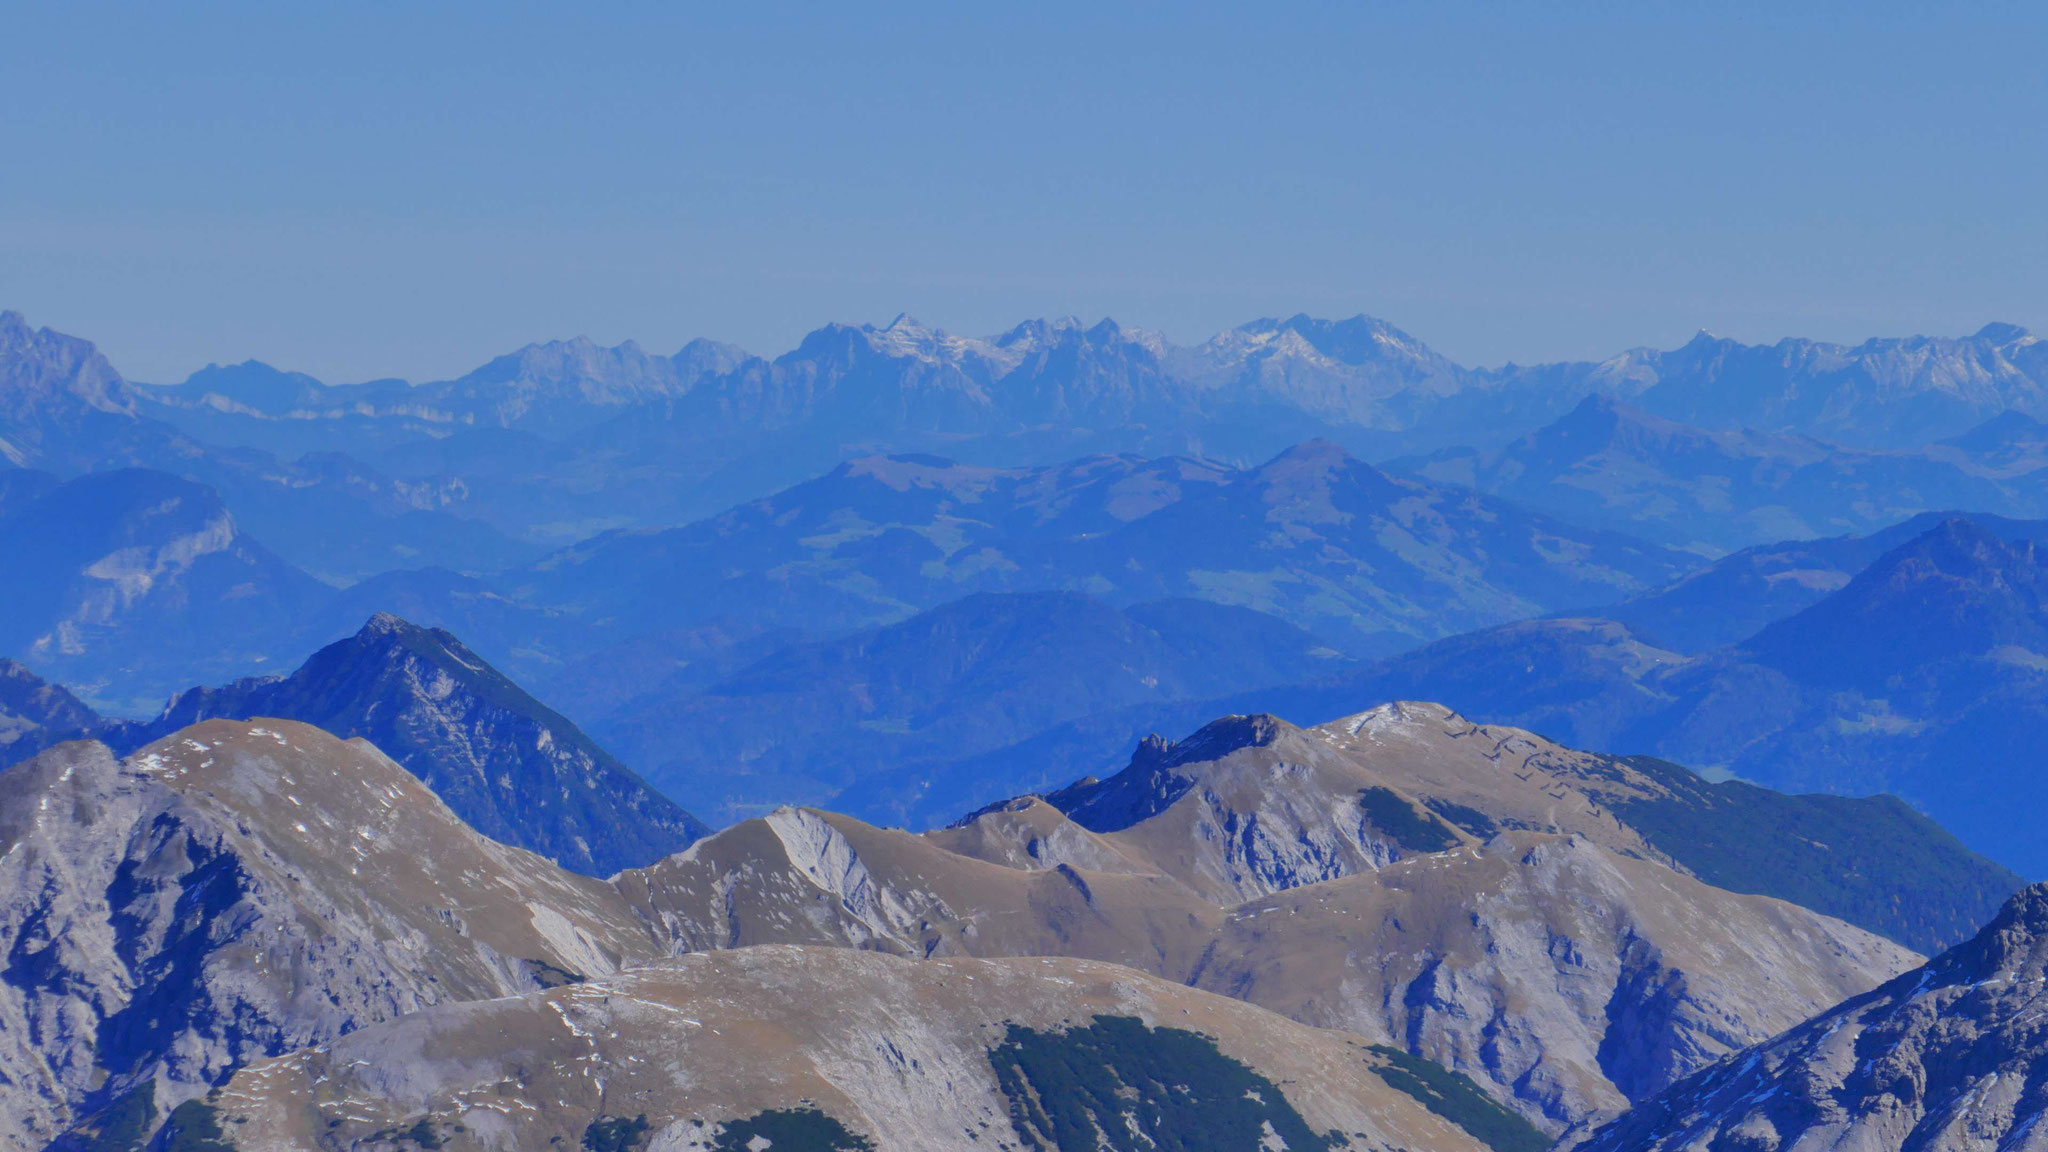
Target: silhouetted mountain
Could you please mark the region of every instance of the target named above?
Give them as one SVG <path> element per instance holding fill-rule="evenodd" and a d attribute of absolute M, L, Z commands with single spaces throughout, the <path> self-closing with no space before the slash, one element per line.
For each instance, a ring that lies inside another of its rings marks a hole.
<path fill-rule="evenodd" d="M 1119 610 L 1075 592 L 975 594 L 887 627 L 832 641 L 788 648 L 692 694 L 655 689 L 595 726 L 601 738 L 687 806 L 726 821 L 767 811 L 785 802 L 830 803 L 858 815 L 917 825 L 933 823 L 1040 781 L 962 778 L 932 766 L 1009 744 L 1073 717 L 1136 702 L 1199 698 L 1297 679 L 1308 669 L 1345 662 L 1309 634 L 1250 609 L 1186 600 L 1145 603 Z"/>
<path fill-rule="evenodd" d="M 195 688 L 172 699 L 158 718 L 109 737 L 120 747 L 133 747 L 204 719 L 280 717 L 317 726 L 344 738 L 366 738 L 416 775 L 470 825 L 496 839 L 534 851 L 578 872 L 602 876 L 676 852 L 707 830 L 702 823 L 653 790 L 567 720 L 535 700 L 445 631 L 422 629 L 390 615 L 378 615 L 354 637 L 322 648 L 291 676 L 241 681 L 218 688 Z"/>

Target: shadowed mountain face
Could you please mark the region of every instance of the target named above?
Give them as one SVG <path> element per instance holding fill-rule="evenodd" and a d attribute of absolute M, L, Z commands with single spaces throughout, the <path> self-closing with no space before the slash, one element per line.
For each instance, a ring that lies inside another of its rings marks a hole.
<path fill-rule="evenodd" d="M 422 629 L 389 615 L 377 615 L 355 637 L 327 646 L 290 676 L 241 681 L 219 688 L 196 688 L 173 698 L 156 720 L 116 730 L 109 738 L 129 748 L 207 718 L 282 717 L 317 726 L 342 738 L 365 738 L 413 772 L 470 825 L 498 840 L 531 850 L 577 872 L 602 876 L 676 852 L 707 831 L 701 822 L 647 785 L 565 719 L 539 703 L 444 631 Z"/>
<path fill-rule="evenodd" d="M 2048 1104 L 2042 1073 L 2048 1069 L 2048 1028 L 2044 1028 L 2044 989 L 2048 989 L 2048 885 L 2021 891 L 1976 938 L 1864 996 L 1858 996 L 1765 1044 L 1683 1080 L 1595 1134 L 1584 1147 L 1594 1152 L 1733 1147 L 1769 1152 L 1799 1148 L 1880 1148 L 1918 1151 L 1957 1148 L 2025 1148 Z"/>
<path fill-rule="evenodd" d="M 79 738 L 97 732 L 104 723 L 98 715 L 63 687 L 46 682 L 24 666 L 12 660 L 0 659 L 0 768 L 63 740 Z"/>
<path fill-rule="evenodd" d="M 1950 508 L 2011 516 L 2048 515 L 2048 458 L 2042 457 L 2040 427 L 2016 412 L 1955 439 L 1910 452 L 1851 449 L 1796 435 L 1709 429 L 1685 425 L 1594 395 L 1555 423 L 1491 453 L 1455 448 L 1391 465 L 1440 482 L 1465 484 L 1578 523 L 1629 533 L 1675 547 L 1719 551 L 1790 539 L 1874 531 L 1919 513 Z"/>
<path fill-rule="evenodd" d="M 1879 557 L 1949 519 L 1964 518 L 2004 540 L 2048 542 L 2048 521 L 2011 520 L 1989 515 L 1930 512 L 1868 535 L 1781 542 L 1747 549 L 1727 556 L 1663 589 L 1597 610 L 1597 616 L 1623 623 L 1640 638 L 1660 648 L 1690 654 L 1741 641 L 1774 621 L 1789 617 L 1839 589 Z"/>

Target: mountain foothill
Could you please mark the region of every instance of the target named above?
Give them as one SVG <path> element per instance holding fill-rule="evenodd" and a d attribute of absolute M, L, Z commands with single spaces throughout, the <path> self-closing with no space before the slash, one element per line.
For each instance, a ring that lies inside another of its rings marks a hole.
<path fill-rule="evenodd" d="M 579 339 L 527 345 L 452 381 L 333 384 L 249 360 L 162 385 L 127 381 L 89 342 L 0 316 L 0 1149 L 237 1149 L 1405 1149 L 1409 1152 L 2029 1148 L 2041 1113 L 2048 922 L 2037 734 L 2048 714 L 2048 343 L 2007 324 L 1962 337 L 1747 345 L 1713 336 L 1583 363 L 1468 369 L 1381 320 L 1260 319 L 1191 347 L 1112 322 L 1034 321 L 979 339 L 917 324 L 827 325 L 772 360 L 702 339 L 670 355 Z"/>

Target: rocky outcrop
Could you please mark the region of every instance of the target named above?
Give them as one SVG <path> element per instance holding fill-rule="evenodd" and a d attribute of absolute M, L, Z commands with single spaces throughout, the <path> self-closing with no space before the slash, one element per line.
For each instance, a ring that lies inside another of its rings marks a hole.
<path fill-rule="evenodd" d="M 658 951 L 642 923 L 609 887 L 475 834 L 404 769 L 370 747 L 298 723 L 209 721 L 117 760 L 103 744 L 62 744 L 0 775 L 0 1022 L 0 1149 L 38 1149 L 67 1128 L 133 1112 L 155 1117 L 206 1091 L 249 1060 L 331 1040 L 358 1027 L 445 1002 L 485 999 L 603 972 Z"/>
<path fill-rule="evenodd" d="M 2039 1148 L 2048 1135 L 2038 1123 L 2048 1112 L 2048 885 L 2036 885 L 2016 895 L 1976 938 L 1863 996 L 1855 997 L 1769 1041 L 1687 1078 L 1598 1132 L 1585 1147 L 1590 1152 L 1647 1152 L 1686 1149 L 1774 1152 L 1825 1148 L 1851 1152 L 2013 1152 Z"/>

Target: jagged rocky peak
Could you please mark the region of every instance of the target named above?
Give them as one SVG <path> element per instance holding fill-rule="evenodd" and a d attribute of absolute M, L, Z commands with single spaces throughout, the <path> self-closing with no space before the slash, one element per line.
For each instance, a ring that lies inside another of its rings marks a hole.
<path fill-rule="evenodd" d="M 1599 1131 L 1584 1147 L 1590 1152 L 1659 1152 L 1701 1148 L 1780 1152 L 1818 1148 L 1926 1152 L 1954 1149 L 2031 1150 L 2041 1147 L 2040 1117 L 2048 1114 L 2048 885 L 2035 885 L 2016 894 L 1976 938 L 1865 995 L 1854 998 L 1745 1053 L 1739 1053 L 1676 1084 Z"/>
<path fill-rule="evenodd" d="M 1934 961 L 1929 967 L 1943 983 L 2048 980 L 2048 883 L 2037 883 L 2015 894 L 1978 936 Z"/>
<path fill-rule="evenodd" d="M 88 408 L 128 416 L 135 414 L 134 398 L 127 383 L 91 342 L 44 328 L 32 328 L 20 312 L 0 312 L 0 418 L 22 418 L 31 415 L 33 407 L 82 402 Z"/>

